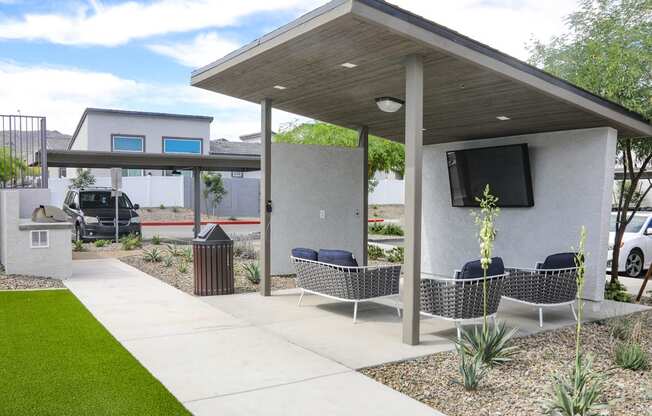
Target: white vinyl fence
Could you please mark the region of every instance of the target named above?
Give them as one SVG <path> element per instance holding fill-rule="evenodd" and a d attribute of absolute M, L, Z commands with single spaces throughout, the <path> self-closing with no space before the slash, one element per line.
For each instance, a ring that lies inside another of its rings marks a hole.
<path fill-rule="evenodd" d="M 184 184 L 182 176 L 137 176 L 135 177 L 123 177 L 123 190 L 128 196 L 132 203 L 138 204 L 143 207 L 157 207 L 161 205 L 168 207 L 184 207 Z M 69 178 L 49 178 L 49 184 L 51 205 L 61 207 L 70 183 Z M 96 177 L 96 182 L 94 186 L 111 187 L 111 177 Z"/>
<path fill-rule="evenodd" d="M 378 180 L 378 183 L 373 192 L 369 194 L 369 199 L 368 203 L 371 205 L 403 204 L 404 204 L 404 180 L 388 179 Z"/>

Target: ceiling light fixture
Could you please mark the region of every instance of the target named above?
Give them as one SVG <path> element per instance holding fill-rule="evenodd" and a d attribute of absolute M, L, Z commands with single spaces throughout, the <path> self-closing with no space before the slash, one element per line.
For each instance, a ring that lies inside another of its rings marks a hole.
<path fill-rule="evenodd" d="M 398 112 L 396 111 L 400 110 L 405 103 L 404 101 L 396 98 L 386 96 L 384 97 L 380 97 L 375 99 L 377 105 L 380 110 L 384 112 L 391 113 Z"/>
<path fill-rule="evenodd" d="M 506 121 L 511 120 L 510 117 L 504 116 L 497 116 L 496 118 L 501 121 Z"/>
<path fill-rule="evenodd" d="M 341 64 L 342 67 L 350 69 L 357 67 L 359 65 L 357 65 L 353 63 L 348 62 Z"/>
<path fill-rule="evenodd" d="M 280 85 L 275 85 L 273 88 L 280 90 L 285 90 L 288 88 Z"/>

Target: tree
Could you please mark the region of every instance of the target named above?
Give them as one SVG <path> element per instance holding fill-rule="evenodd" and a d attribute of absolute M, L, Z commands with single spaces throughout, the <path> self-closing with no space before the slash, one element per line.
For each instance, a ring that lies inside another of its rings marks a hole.
<path fill-rule="evenodd" d="M 531 56 L 530 62 L 549 72 L 598 95 L 602 96 L 644 116 L 648 119 L 652 118 L 652 0 L 581 0 L 578 11 L 567 17 L 567 33 L 556 37 L 546 44 L 535 40 L 530 47 Z M 652 137 L 629 137 L 618 139 L 617 160 L 623 167 L 626 180 L 620 181 L 617 201 L 616 235 L 612 259 L 611 282 L 617 281 L 621 245 L 626 227 L 640 208 L 641 203 L 652 190 L 652 182 L 643 183 L 642 177 L 646 170 L 652 168 Z"/>
<path fill-rule="evenodd" d="M 209 172 L 211 173 L 204 173 L 202 177 L 205 187 L 203 193 L 205 198 L 209 199 L 213 208 L 217 207 L 227 193 L 224 184 L 221 173 Z"/>
<path fill-rule="evenodd" d="M 7 147 L 2 147 L 0 150 L 0 181 L 3 187 L 6 187 L 8 183 L 17 180 L 22 173 L 29 169 L 26 162 L 12 154 L 11 148 Z"/>
<path fill-rule="evenodd" d="M 70 184 L 70 188 L 83 188 L 88 187 L 96 183 L 96 178 L 91 174 L 90 170 L 86 169 L 78 168 L 77 171 L 77 176 L 71 179 Z"/>
<path fill-rule="evenodd" d="M 314 123 L 291 124 L 273 137 L 276 142 L 351 147 L 356 147 L 358 143 L 358 135 L 356 131 L 321 122 Z M 402 177 L 405 169 L 405 160 L 404 145 L 371 135 L 369 135 L 369 153 L 368 174 L 370 192 L 375 186 L 374 175 L 378 172 L 393 172 Z"/>

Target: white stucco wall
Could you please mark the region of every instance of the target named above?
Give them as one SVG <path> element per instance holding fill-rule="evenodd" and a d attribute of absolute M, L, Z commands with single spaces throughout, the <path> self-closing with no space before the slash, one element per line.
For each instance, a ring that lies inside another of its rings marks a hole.
<path fill-rule="evenodd" d="M 597 128 L 434 145 L 424 147 L 423 173 L 423 215 L 422 270 L 427 273 L 450 274 L 468 261 L 479 257 L 476 227 L 470 214 L 471 208 L 452 208 L 446 158 L 447 151 L 471 148 L 523 143 L 528 143 L 529 147 L 535 206 L 531 208 L 503 208 L 497 223 L 498 233 L 494 253 L 502 257 L 508 266 L 531 267 L 551 253 L 569 251 L 577 245 L 581 225 L 585 225 L 588 231 L 587 250 L 587 281 L 584 295 L 587 299 L 602 300 L 608 244 L 608 223 L 614 168 L 617 132 L 609 128 Z"/>
<path fill-rule="evenodd" d="M 294 272 L 289 260 L 291 249 L 297 247 L 340 249 L 352 251 L 358 260 L 363 254 L 362 181 L 363 154 L 362 149 L 274 143 L 272 147 L 272 190 L 273 212 L 271 216 L 271 273 L 276 274 L 286 274 Z M 320 218 L 320 210 L 325 210 L 325 219 Z"/>
<path fill-rule="evenodd" d="M 210 150 L 210 122 L 206 120 L 172 118 L 150 117 L 139 115 L 90 113 L 87 116 L 72 146 L 73 150 L 112 151 L 112 140 L 111 136 L 115 134 L 145 136 L 145 153 L 162 153 L 162 137 L 200 138 L 203 140 L 202 153 L 208 155 Z M 93 169 L 92 173 L 96 176 L 110 176 L 110 170 L 104 169 Z M 76 177 L 76 169 L 68 169 L 68 177 Z M 160 174 L 160 171 L 151 171 L 153 175 Z"/>

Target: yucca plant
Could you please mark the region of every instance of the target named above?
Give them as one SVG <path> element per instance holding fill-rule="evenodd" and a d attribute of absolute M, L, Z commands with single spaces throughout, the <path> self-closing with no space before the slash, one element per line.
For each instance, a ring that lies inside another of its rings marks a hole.
<path fill-rule="evenodd" d="M 628 342 L 626 343 L 622 343 L 616 346 L 615 353 L 615 362 L 620 368 L 629 370 L 638 371 L 646 370 L 648 367 L 648 358 L 647 354 L 640 345 L 640 344 L 632 342 Z"/>
<path fill-rule="evenodd" d="M 246 278 L 252 283 L 255 284 L 260 284 L 260 269 L 258 263 L 245 263 L 241 266 Z"/>
<path fill-rule="evenodd" d="M 182 249 L 180 248 L 175 244 L 168 244 L 166 249 L 170 256 L 174 257 L 178 257 L 182 255 Z"/>
<path fill-rule="evenodd" d="M 594 371 L 592 367 L 592 357 L 587 354 L 586 358 L 581 352 L 581 338 L 583 307 L 582 296 L 585 280 L 586 269 L 585 264 L 585 255 L 586 229 L 583 225 L 580 232 L 580 239 L 575 260 L 577 271 L 576 279 L 578 303 L 575 342 L 576 340 L 574 365 L 569 374 L 565 375 L 559 373 L 553 376 L 552 384 L 549 390 L 550 398 L 543 402 L 543 409 L 546 414 L 556 416 L 593 416 L 606 406 L 600 402 L 600 397 L 606 378 L 606 373 Z"/>
<path fill-rule="evenodd" d="M 178 272 L 184 274 L 188 272 L 188 263 L 184 260 L 182 259 L 179 263 L 177 267 Z"/>
<path fill-rule="evenodd" d="M 550 398 L 544 401 L 543 408 L 545 414 L 553 416 L 591 416 L 600 414 L 606 405 L 599 403 L 600 399 L 600 395 L 606 379 L 606 374 L 592 370 L 593 362 L 590 356 L 580 356 L 569 374 L 557 374 L 553 376 L 553 382 L 549 390 Z"/>
<path fill-rule="evenodd" d="M 162 262 L 163 266 L 167 268 L 171 267 L 173 264 L 174 259 L 173 256 L 168 255 L 163 257 Z"/>
<path fill-rule="evenodd" d="M 162 258 L 162 254 L 160 250 L 157 248 L 153 248 L 150 250 L 143 250 L 143 259 L 147 262 L 161 262 Z"/>
<path fill-rule="evenodd" d="M 160 245 L 161 243 L 161 239 L 160 235 L 156 234 L 157 235 L 152 236 L 152 240 L 151 241 L 153 245 Z"/>
<path fill-rule="evenodd" d="M 84 251 L 84 245 L 82 240 L 74 240 L 73 243 L 73 251 L 77 252 L 81 252 Z"/>
<path fill-rule="evenodd" d="M 94 243 L 95 247 L 99 248 L 107 246 L 111 242 L 108 240 L 99 239 L 101 240 L 96 240 Z"/>
<path fill-rule="evenodd" d="M 462 329 L 460 339 L 456 343 L 458 350 L 462 351 L 467 355 L 475 357 L 485 365 L 491 367 L 502 364 L 512 360 L 513 356 L 518 352 L 518 347 L 512 345 L 513 339 L 518 331 L 516 328 L 508 330 L 503 323 L 497 323 L 492 329 L 480 330 L 476 327 L 471 330 Z"/>
<path fill-rule="evenodd" d="M 458 348 L 458 354 L 460 358 L 460 361 L 458 369 L 461 376 L 462 382 L 456 381 L 455 382 L 463 386 L 468 391 L 474 391 L 478 389 L 479 384 L 486 375 L 487 373 L 487 368 L 483 362 L 477 357 L 468 354 L 463 350 Z"/>
<path fill-rule="evenodd" d="M 190 247 L 186 247 L 181 250 L 181 255 L 184 259 L 184 260 L 188 262 L 192 262 L 193 260 L 193 249 Z"/>

